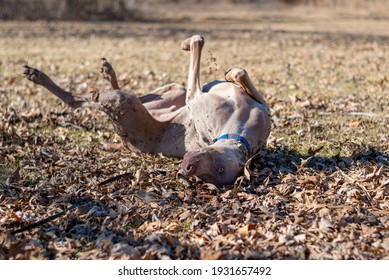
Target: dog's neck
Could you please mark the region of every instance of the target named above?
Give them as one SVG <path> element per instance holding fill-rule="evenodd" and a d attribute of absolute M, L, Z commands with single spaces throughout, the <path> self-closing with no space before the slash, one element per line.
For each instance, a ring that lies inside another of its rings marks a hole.
<path fill-rule="evenodd" d="M 223 139 L 230 139 L 235 140 L 234 144 L 238 147 L 240 152 L 241 152 L 244 157 L 245 161 L 247 161 L 251 155 L 251 148 L 249 143 L 247 140 L 247 139 L 240 135 L 236 134 L 224 134 L 213 140 L 213 143 L 215 143 Z"/>
<path fill-rule="evenodd" d="M 214 146 L 224 146 L 229 148 L 230 154 L 232 157 L 232 154 L 239 160 L 241 165 L 244 165 L 250 157 L 251 156 L 247 147 L 244 143 L 238 140 L 231 138 L 225 139 L 227 138 L 223 138 L 216 141 L 211 145 Z"/>

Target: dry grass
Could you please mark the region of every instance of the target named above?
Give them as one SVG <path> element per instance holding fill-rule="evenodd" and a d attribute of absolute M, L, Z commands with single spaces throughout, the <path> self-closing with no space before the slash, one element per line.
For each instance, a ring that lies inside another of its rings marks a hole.
<path fill-rule="evenodd" d="M 0 131 L 0 157 L 1 171 L 0 202 L 0 258 L 9 259 L 125 259 L 129 258 L 158 259 L 256 258 L 279 259 L 387 259 L 389 248 L 389 203 L 388 74 L 389 64 L 388 31 L 374 27 L 386 25 L 387 21 L 331 19 L 323 23 L 316 19 L 295 21 L 281 16 L 263 21 L 234 21 L 203 19 L 196 21 L 153 23 L 39 23 L 7 22 L 0 25 L 1 74 Z M 44 90 L 27 82 L 21 75 L 23 64 L 27 63 L 43 70 L 63 86 L 74 91 L 101 90 L 109 86 L 98 75 L 99 57 L 107 57 L 117 70 L 121 84 L 137 93 L 143 93 L 172 81 L 182 83 L 186 81 L 187 57 L 179 48 L 180 41 L 195 32 L 206 36 L 202 75 L 203 82 L 222 77 L 225 70 L 232 66 L 245 66 L 256 85 L 264 91 L 272 109 L 273 129 L 267 148 L 250 165 L 251 179 L 240 177 L 235 185 L 222 188 L 192 180 L 187 182 L 175 178 L 180 160 L 154 155 L 103 152 L 100 147 L 103 141 L 118 141 L 110 125 L 99 112 L 85 110 L 71 111 Z M 59 212 L 82 198 L 82 203 L 67 215 L 30 231 L 13 236 L 9 232 Z M 96 183 L 125 172 L 131 173 L 128 177 L 102 187 Z M 374 117 L 349 113 L 375 113 Z"/>

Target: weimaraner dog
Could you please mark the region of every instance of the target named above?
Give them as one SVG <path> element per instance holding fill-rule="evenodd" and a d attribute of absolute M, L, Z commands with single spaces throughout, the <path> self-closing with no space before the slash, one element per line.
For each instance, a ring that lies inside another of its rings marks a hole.
<path fill-rule="evenodd" d="M 204 45 L 203 37 L 196 35 L 183 41 L 182 46 L 183 50 L 190 52 L 190 62 L 187 89 L 177 84 L 170 84 L 157 89 L 149 94 L 140 97 L 119 88 L 114 70 L 104 58 L 102 70 L 104 77 L 110 81 L 113 89 L 99 93 L 84 93 L 78 94 L 65 91 L 57 85 L 45 73 L 25 65 L 24 73 L 29 80 L 46 88 L 72 108 L 89 107 L 100 109 L 108 115 L 112 122 L 116 131 L 120 135 L 124 147 L 137 152 L 156 153 L 183 158 L 182 172 L 186 177 L 195 176 L 207 182 L 220 185 L 233 183 L 242 171 L 247 160 L 264 146 L 270 132 L 270 117 L 269 108 L 263 97 L 255 88 L 250 80 L 246 71 L 240 68 L 232 68 L 225 75 L 225 81 L 213 81 L 200 88 L 200 64 L 201 52 Z"/>

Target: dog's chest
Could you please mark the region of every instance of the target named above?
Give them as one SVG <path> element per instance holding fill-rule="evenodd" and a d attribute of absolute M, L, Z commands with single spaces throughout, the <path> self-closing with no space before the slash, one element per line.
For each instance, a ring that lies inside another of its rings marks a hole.
<path fill-rule="evenodd" d="M 193 120 L 195 127 L 197 131 L 201 136 L 205 142 L 210 142 L 218 135 L 225 125 L 234 115 L 240 108 L 239 104 L 232 98 L 227 98 L 214 94 L 207 96 L 207 93 L 202 96 L 194 101 L 191 105 L 191 119 Z"/>

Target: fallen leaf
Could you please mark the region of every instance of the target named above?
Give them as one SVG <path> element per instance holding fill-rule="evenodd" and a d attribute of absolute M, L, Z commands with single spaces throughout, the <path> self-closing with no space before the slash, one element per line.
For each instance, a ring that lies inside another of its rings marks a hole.
<path fill-rule="evenodd" d="M 322 217 L 319 222 L 319 229 L 322 231 L 327 232 L 332 231 L 334 230 L 333 223 L 328 219 L 324 217 Z"/>
<path fill-rule="evenodd" d="M 7 178 L 6 183 L 6 184 L 10 184 L 17 183 L 19 182 L 21 178 L 20 175 L 20 169 L 18 166 L 17 169 Z"/>
<path fill-rule="evenodd" d="M 355 122 L 350 122 L 349 125 L 351 127 L 360 127 L 361 126 L 361 122 L 357 121 L 353 121 Z"/>
<path fill-rule="evenodd" d="M 316 184 L 317 186 L 320 180 L 320 177 L 318 176 L 309 176 L 297 181 L 296 183 L 300 185 L 304 185 L 311 184 L 316 186 Z"/>
<path fill-rule="evenodd" d="M 203 260 L 218 260 L 223 259 L 223 257 L 225 253 L 221 251 L 216 251 L 216 252 L 205 250 L 201 250 L 200 253 L 200 259 Z"/>
<path fill-rule="evenodd" d="M 363 224 L 361 226 L 363 236 L 368 237 L 369 237 L 373 234 L 378 232 L 377 231 L 375 228 L 372 228 Z"/>
<path fill-rule="evenodd" d="M 237 230 L 237 233 L 244 235 L 248 235 L 250 232 L 252 230 L 256 228 L 256 224 L 248 224 L 246 225 L 245 225 L 241 227 Z"/>
<path fill-rule="evenodd" d="M 297 243 L 305 243 L 306 239 L 306 235 L 304 234 L 298 234 L 300 235 L 296 235 L 295 234 L 294 239 Z"/>
<path fill-rule="evenodd" d="M 389 253 L 389 237 L 385 238 L 384 237 L 383 243 L 382 241 L 381 245 L 387 253 L 388 251 Z"/>

